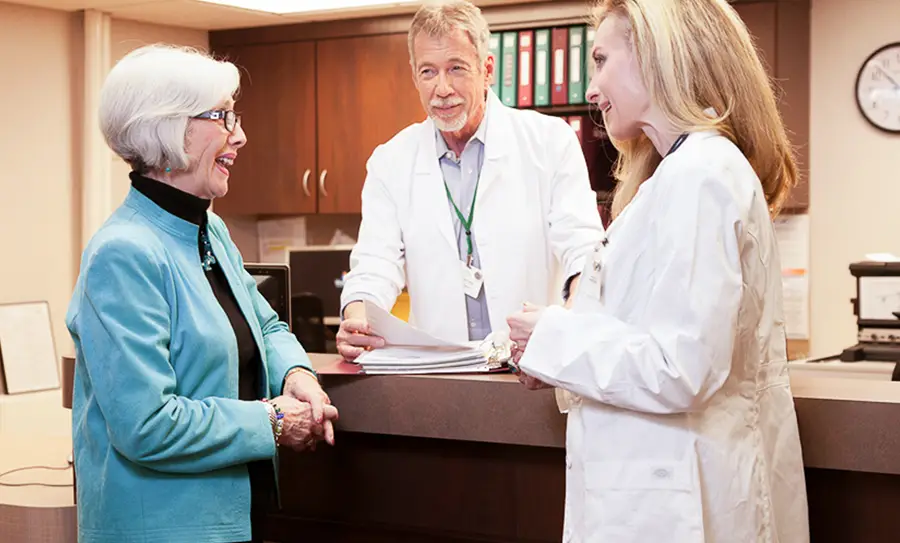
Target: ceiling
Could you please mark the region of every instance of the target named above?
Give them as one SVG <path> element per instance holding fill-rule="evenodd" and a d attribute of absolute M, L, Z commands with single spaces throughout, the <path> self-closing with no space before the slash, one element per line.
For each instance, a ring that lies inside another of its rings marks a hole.
<path fill-rule="evenodd" d="M 323 20 L 413 12 L 417 6 L 409 6 L 345 10 L 322 13 L 287 15 L 278 15 L 221 6 L 195 0 L 0 0 L 17 4 L 68 11 L 75 11 L 85 9 L 95 9 L 108 13 L 114 18 L 134 20 L 144 22 L 206 30 L 215 30 Z M 477 0 L 473 2 L 480 6 L 523 3 L 523 0 Z"/>

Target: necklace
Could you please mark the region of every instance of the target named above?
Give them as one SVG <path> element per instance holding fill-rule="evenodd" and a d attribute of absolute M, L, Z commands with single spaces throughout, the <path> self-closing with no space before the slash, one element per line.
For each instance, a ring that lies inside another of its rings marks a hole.
<path fill-rule="evenodd" d="M 202 266 L 205 271 L 211 271 L 213 265 L 217 263 L 217 261 L 212 251 L 211 244 L 209 240 L 207 228 L 205 226 L 201 228 L 200 234 L 202 247 Z"/>

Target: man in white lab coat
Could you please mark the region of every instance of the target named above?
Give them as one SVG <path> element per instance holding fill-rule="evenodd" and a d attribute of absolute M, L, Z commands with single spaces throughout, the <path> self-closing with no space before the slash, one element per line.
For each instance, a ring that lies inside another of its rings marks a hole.
<path fill-rule="evenodd" d="M 561 118 L 505 107 L 489 87 L 495 72 L 495 59 L 488 53 L 489 28 L 478 8 L 465 0 L 421 7 L 410 27 L 409 38 L 412 75 L 429 119 L 408 127 L 376 149 L 366 165 L 368 173 L 362 193 L 362 222 L 342 294 L 343 321 L 337 337 L 339 353 L 353 360 L 367 348 L 383 346 L 383 339 L 369 335 L 363 301 L 369 301 L 389 311 L 405 285 L 411 301 L 410 323 L 433 335 L 451 341 L 474 341 L 507 327 L 506 316 L 520 309 L 524 301 L 547 305 L 560 302 L 563 291 L 571 288 L 603 230 L 582 152 L 575 133 Z"/>

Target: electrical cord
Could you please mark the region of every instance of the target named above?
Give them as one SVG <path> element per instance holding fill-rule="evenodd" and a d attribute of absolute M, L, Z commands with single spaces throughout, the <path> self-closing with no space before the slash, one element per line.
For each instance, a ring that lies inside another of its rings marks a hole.
<path fill-rule="evenodd" d="M 0 473 L 0 479 L 8 475 L 19 472 L 30 470 L 43 469 L 57 471 L 66 471 L 70 469 L 71 465 L 63 467 L 41 466 L 31 466 L 19 468 Z M 49 487 L 73 487 L 72 483 L 65 484 L 51 483 L 37 483 L 33 482 L 21 483 L 7 483 L 0 481 L 0 486 L 13 487 L 38 486 Z"/>

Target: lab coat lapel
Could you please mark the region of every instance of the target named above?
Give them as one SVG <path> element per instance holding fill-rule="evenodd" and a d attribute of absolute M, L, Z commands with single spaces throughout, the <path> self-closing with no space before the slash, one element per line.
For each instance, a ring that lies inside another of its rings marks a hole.
<path fill-rule="evenodd" d="M 493 92 L 488 92 L 488 98 L 490 110 L 487 117 L 487 124 L 485 132 L 484 153 L 484 160 L 479 179 L 478 192 L 476 202 L 476 217 L 483 216 L 478 212 L 484 202 L 488 201 L 488 196 L 492 188 L 505 169 L 506 162 L 513 151 L 510 147 L 513 143 L 510 137 L 511 131 L 509 126 L 507 109 Z"/>
<path fill-rule="evenodd" d="M 453 250 L 457 252 L 457 244 L 442 174 L 437 156 L 437 149 L 435 139 L 435 128 L 432 121 L 428 118 L 423 125 L 423 139 L 418 147 L 415 168 L 415 183 L 414 190 L 423 196 L 415 202 L 423 209 L 435 210 L 433 217 L 442 236 Z"/>

